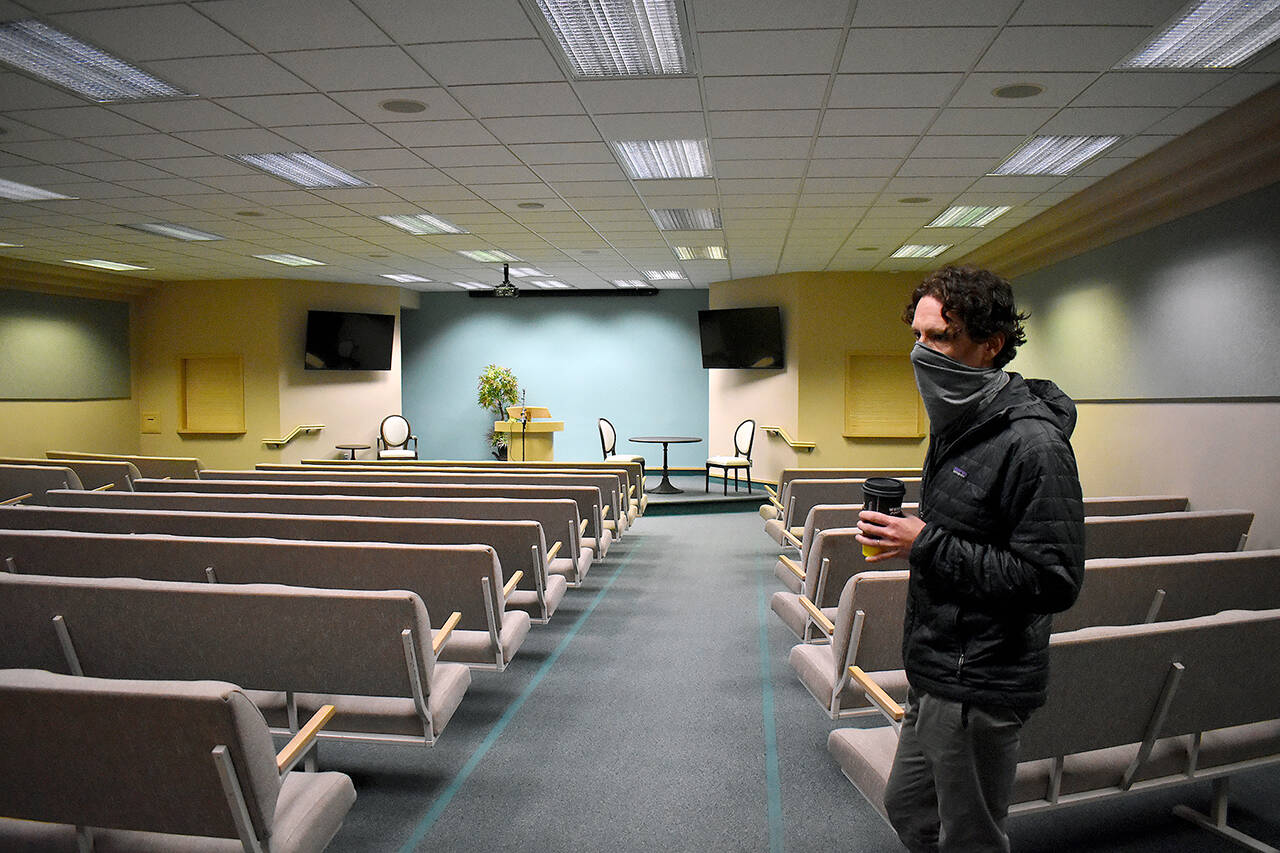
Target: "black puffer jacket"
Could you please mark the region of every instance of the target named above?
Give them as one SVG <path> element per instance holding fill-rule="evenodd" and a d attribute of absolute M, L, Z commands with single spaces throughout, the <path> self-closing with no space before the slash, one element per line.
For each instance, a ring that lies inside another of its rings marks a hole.
<path fill-rule="evenodd" d="M 1083 505 L 1075 458 L 1068 440 L 1075 423 L 1075 404 L 1051 382 L 1010 375 L 1010 381 L 970 424 L 951 436 L 933 439 L 925 465 L 920 516 L 927 522 L 910 551 L 911 573 L 903 649 L 907 677 L 915 689 L 953 700 L 1029 710 L 1043 704 L 1048 676 L 1047 653 L 1051 616 L 1073 604 L 1083 581 L 1084 553 Z"/>

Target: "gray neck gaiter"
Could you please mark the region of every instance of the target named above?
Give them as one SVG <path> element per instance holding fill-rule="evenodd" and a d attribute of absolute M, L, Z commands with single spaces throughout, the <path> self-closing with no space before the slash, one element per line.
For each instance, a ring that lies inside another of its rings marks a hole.
<path fill-rule="evenodd" d="M 979 368 L 966 365 L 917 342 L 910 355 L 917 384 L 930 420 L 931 432 L 936 435 L 945 435 L 954 427 L 966 421 L 995 396 L 1009 382 L 1009 375 L 1000 368 Z"/>

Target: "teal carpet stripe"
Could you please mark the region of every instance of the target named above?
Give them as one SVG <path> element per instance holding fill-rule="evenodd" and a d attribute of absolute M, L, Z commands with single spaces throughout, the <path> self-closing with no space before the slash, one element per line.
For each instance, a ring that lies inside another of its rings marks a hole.
<path fill-rule="evenodd" d="M 765 762 L 770 853 L 783 853 L 783 817 L 774 704 L 774 696 L 768 637 L 768 611 L 763 572 L 757 575 L 758 625 L 759 652 L 765 748 Z"/>
<path fill-rule="evenodd" d="M 424 838 L 482 760 L 573 639 L 602 600 L 635 552 L 634 547 L 615 568 L 608 580 L 561 641 L 554 651 L 541 666 L 525 689 L 508 708 L 468 760 L 448 787 L 440 795 L 401 848 L 399 853 L 411 853 Z"/>

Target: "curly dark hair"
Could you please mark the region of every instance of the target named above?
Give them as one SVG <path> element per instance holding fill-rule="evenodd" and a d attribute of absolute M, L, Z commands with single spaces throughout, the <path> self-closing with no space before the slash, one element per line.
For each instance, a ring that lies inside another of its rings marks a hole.
<path fill-rule="evenodd" d="M 932 296 L 942 304 L 942 314 L 949 324 L 956 323 L 973 341 L 984 341 L 1002 332 L 1005 337 L 1004 345 L 994 360 L 994 367 L 1003 367 L 1014 358 L 1018 346 L 1027 341 L 1023 323 L 1030 315 L 1016 310 L 1011 286 L 1008 281 L 988 271 L 969 266 L 960 267 L 946 266 L 934 272 L 915 288 L 902 316 L 903 321 L 909 325 L 913 322 L 917 303 L 925 296 Z"/>

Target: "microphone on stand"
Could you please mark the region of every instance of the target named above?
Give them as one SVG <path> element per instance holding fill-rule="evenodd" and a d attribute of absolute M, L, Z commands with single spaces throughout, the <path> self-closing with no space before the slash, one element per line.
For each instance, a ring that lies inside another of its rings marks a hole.
<path fill-rule="evenodd" d="M 522 461 L 526 461 L 525 435 L 528 422 L 529 422 L 529 413 L 527 405 L 527 391 L 521 391 L 521 439 Z"/>

